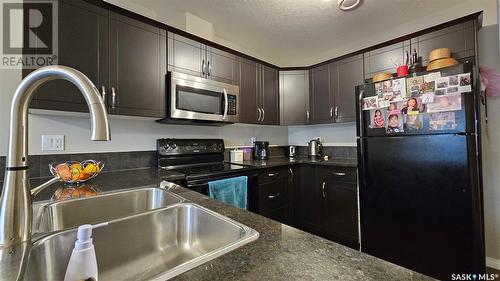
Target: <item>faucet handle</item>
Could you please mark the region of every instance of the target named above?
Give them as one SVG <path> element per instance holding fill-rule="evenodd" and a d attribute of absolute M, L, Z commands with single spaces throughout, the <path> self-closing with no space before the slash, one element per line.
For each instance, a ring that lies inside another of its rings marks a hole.
<path fill-rule="evenodd" d="M 114 109 L 116 108 L 116 92 L 114 87 L 112 87 L 111 90 L 111 108 Z"/>
<path fill-rule="evenodd" d="M 106 95 L 107 95 L 105 86 L 102 86 L 102 90 L 101 95 L 103 102 L 104 105 L 106 105 Z"/>

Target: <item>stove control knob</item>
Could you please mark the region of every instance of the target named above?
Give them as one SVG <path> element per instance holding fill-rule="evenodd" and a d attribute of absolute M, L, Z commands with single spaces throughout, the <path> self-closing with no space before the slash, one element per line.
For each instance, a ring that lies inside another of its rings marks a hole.
<path fill-rule="evenodd" d="M 177 146 L 174 142 L 173 144 L 170 145 L 172 146 L 170 146 L 172 150 L 174 150 L 178 147 Z"/>

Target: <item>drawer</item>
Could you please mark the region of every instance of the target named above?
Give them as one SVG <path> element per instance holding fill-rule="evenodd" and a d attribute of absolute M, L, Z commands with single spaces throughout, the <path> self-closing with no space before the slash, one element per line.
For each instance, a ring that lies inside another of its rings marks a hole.
<path fill-rule="evenodd" d="M 286 178 L 278 178 L 278 180 L 266 183 L 259 183 L 258 192 L 259 196 L 259 213 L 264 214 L 272 210 L 275 210 L 283 207 L 288 204 L 288 196 L 287 183 Z"/>
<path fill-rule="evenodd" d="M 356 168 L 348 167 L 324 167 L 322 170 L 322 178 L 326 178 L 333 181 L 343 182 L 357 184 L 357 170 Z"/>
<path fill-rule="evenodd" d="M 283 179 L 287 180 L 289 176 L 289 169 L 287 168 L 281 168 L 277 169 L 270 169 L 259 173 L 259 184 L 266 184 L 278 181 L 282 181 Z"/>

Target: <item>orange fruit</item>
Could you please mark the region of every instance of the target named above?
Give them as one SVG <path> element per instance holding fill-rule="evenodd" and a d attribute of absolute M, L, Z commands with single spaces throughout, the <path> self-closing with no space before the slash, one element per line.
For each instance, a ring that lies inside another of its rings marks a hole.
<path fill-rule="evenodd" d="M 57 173 L 61 173 L 63 171 L 68 171 L 69 173 L 70 169 L 64 162 L 63 164 L 61 164 L 57 165 L 55 169 L 56 169 Z"/>
<path fill-rule="evenodd" d="M 66 170 L 62 170 L 58 172 L 58 174 L 61 178 L 64 181 L 68 181 L 72 180 L 72 172 L 68 169 Z"/>
<path fill-rule="evenodd" d="M 85 180 L 89 178 L 90 178 L 91 174 L 85 172 L 81 172 L 79 176 L 79 180 Z"/>

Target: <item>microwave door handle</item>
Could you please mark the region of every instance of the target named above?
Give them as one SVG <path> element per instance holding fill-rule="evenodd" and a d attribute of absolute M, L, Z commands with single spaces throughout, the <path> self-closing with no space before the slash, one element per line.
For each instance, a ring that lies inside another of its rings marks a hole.
<path fill-rule="evenodd" d="M 228 112 L 228 97 L 226 89 L 223 89 L 225 104 L 224 110 L 224 114 L 222 120 L 226 120 Z"/>

